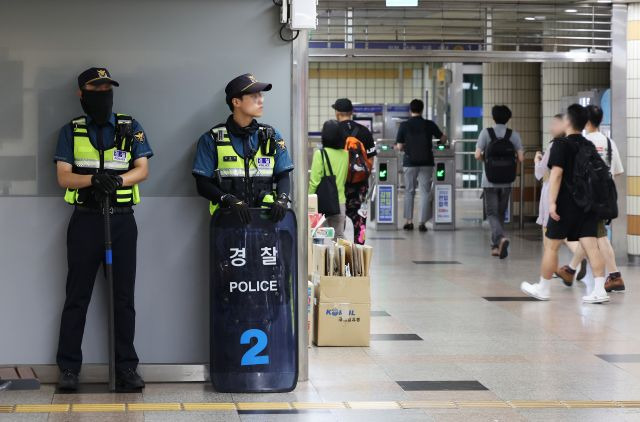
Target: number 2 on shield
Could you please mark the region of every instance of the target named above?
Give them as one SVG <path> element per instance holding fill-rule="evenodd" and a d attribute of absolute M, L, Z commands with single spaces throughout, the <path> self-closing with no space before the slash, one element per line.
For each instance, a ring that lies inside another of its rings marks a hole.
<path fill-rule="evenodd" d="M 264 331 L 257 329 L 250 329 L 241 334 L 240 344 L 250 344 L 253 338 L 257 339 L 256 344 L 247 351 L 243 356 L 241 360 L 241 366 L 262 365 L 269 364 L 269 356 L 258 356 L 266 347 L 268 343 L 268 339 L 266 334 Z"/>

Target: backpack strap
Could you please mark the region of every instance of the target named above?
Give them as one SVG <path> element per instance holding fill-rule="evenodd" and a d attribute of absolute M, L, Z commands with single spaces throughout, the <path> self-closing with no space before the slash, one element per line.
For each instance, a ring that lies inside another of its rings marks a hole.
<path fill-rule="evenodd" d="M 489 135 L 491 139 L 491 141 L 496 141 L 497 139 L 497 137 L 494 128 L 490 128 L 492 127 L 488 128 L 487 127 L 487 132 Z"/>
<path fill-rule="evenodd" d="M 511 137 L 513 130 L 508 128 L 505 133 L 504 137 L 503 138 L 504 141 L 510 141 L 510 137 Z"/>
<path fill-rule="evenodd" d="M 354 129 L 351 131 L 350 136 L 358 138 L 357 137 L 357 135 L 359 131 L 359 127 L 354 121 Z"/>
<path fill-rule="evenodd" d="M 608 166 L 611 167 L 612 165 L 612 146 L 611 141 L 609 137 L 607 137 L 607 158 Z"/>
<path fill-rule="evenodd" d="M 332 176 L 334 175 L 330 161 L 327 153 L 325 149 L 323 147 L 321 150 L 321 154 L 323 158 L 323 173 L 326 177 L 325 165 L 324 167 L 325 161 L 325 157 L 326 159 L 326 164 L 328 168 L 329 172 L 329 175 Z"/>

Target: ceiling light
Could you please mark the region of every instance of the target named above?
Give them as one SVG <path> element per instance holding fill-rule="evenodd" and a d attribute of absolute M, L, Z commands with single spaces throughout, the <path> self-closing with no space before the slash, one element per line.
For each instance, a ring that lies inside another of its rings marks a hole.
<path fill-rule="evenodd" d="M 565 9 L 565 12 L 568 13 L 576 13 L 577 11 L 577 9 Z"/>
<path fill-rule="evenodd" d="M 389 7 L 414 7 L 418 6 L 418 0 L 386 0 L 386 6 Z"/>
<path fill-rule="evenodd" d="M 534 17 L 525 17 L 524 19 L 528 21 L 534 21 L 537 19 Z"/>

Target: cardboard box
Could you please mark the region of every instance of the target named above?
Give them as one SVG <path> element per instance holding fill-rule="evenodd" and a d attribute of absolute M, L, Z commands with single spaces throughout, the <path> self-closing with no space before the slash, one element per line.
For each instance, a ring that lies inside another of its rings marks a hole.
<path fill-rule="evenodd" d="M 370 277 L 338 277 L 322 276 L 314 279 L 315 290 L 315 306 L 314 343 L 319 346 L 369 346 L 370 338 Z"/>
<path fill-rule="evenodd" d="M 308 196 L 308 213 L 317 213 L 318 211 L 318 198 L 316 194 L 311 194 L 309 195 Z"/>

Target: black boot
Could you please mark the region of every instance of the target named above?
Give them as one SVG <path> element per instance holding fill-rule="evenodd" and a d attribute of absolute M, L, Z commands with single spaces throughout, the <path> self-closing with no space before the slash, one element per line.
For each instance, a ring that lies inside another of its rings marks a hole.
<path fill-rule="evenodd" d="M 61 370 L 60 377 L 59 375 L 58 389 L 66 391 L 76 391 L 78 388 L 78 374 L 72 370 L 67 369 Z"/>
<path fill-rule="evenodd" d="M 126 369 L 124 370 L 118 370 L 116 373 L 116 388 L 123 390 L 134 390 L 144 388 L 145 384 L 143 380 L 137 372 L 133 369 Z"/>

